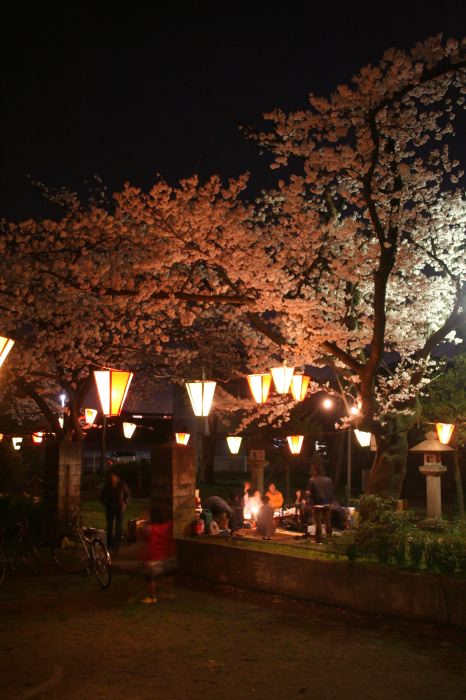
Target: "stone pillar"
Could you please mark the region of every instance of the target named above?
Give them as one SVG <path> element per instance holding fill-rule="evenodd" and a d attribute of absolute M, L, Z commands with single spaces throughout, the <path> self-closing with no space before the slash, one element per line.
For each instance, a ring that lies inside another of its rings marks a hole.
<path fill-rule="evenodd" d="M 174 537 L 186 537 L 190 536 L 195 513 L 195 468 L 194 449 L 190 446 L 179 445 L 175 443 L 156 446 L 152 449 L 151 507 L 157 509 L 167 520 L 174 519 Z"/>
<path fill-rule="evenodd" d="M 73 510 L 80 505 L 82 462 L 83 447 L 81 443 L 63 442 L 59 444 L 54 442 L 46 444 L 45 453 L 44 488 L 44 506 L 45 510 L 44 523 L 44 539 L 49 542 L 53 539 L 58 529 L 67 522 Z"/>
<path fill-rule="evenodd" d="M 250 449 L 247 460 L 247 467 L 251 477 L 251 483 L 254 490 L 258 489 L 263 495 L 264 491 L 264 470 L 268 463 L 265 459 L 265 450 L 259 449 Z"/>
<path fill-rule="evenodd" d="M 425 464 L 418 468 L 420 472 L 426 476 L 427 506 L 427 520 L 434 520 L 441 519 L 442 515 L 441 490 L 441 476 L 448 468 L 442 464 L 428 465 Z"/>

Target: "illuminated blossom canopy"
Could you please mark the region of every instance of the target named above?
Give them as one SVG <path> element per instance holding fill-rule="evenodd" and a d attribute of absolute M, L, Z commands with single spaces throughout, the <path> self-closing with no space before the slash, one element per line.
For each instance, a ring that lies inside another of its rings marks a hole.
<path fill-rule="evenodd" d="M 235 376 L 264 372 L 282 362 L 301 369 L 310 364 L 332 364 L 361 399 L 361 415 L 352 419 L 355 425 L 376 435 L 379 450 L 371 473 L 370 490 L 398 495 L 403 480 L 407 450 L 406 432 L 413 419 L 413 403 L 425 383 L 432 350 L 464 324 L 465 236 L 466 210 L 462 168 L 454 153 L 454 120 L 465 104 L 466 44 L 437 36 L 418 44 L 410 51 L 388 49 L 379 64 L 364 67 L 348 85 L 340 85 L 330 97 L 309 96 L 309 108 L 288 115 L 277 109 L 266 116 L 270 128 L 250 136 L 274 156 L 273 166 L 284 173 L 275 190 L 264 193 L 253 205 L 245 202 L 246 175 L 223 185 L 218 176 L 201 185 L 194 176 L 173 187 L 160 179 L 148 193 L 129 185 L 114 195 L 112 208 L 99 203 L 84 208 L 74 197 L 62 220 L 4 224 L 0 242 L 2 333 L 29 340 L 10 363 L 10 372 L 27 386 L 43 381 L 67 381 L 72 394 L 89 375 L 90 367 L 113 364 L 176 380 L 199 378 L 204 366 L 211 378 L 223 381 Z M 232 397 L 224 386 L 215 397 L 224 408 L 241 406 L 252 415 L 282 420 L 293 403 L 289 397 L 275 397 L 265 406 Z M 380 372 L 385 351 L 395 351 L 400 360 L 395 370 Z"/>

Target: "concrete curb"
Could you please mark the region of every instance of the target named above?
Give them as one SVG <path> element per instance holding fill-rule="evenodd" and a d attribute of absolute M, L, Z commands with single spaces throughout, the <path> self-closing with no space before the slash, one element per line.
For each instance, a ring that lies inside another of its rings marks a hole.
<path fill-rule="evenodd" d="M 413 573 L 376 566 L 364 566 L 340 560 L 330 561 L 304 558 L 189 539 L 178 539 L 177 551 L 182 573 L 221 584 L 227 584 L 282 594 L 331 605 L 342 606 L 362 611 L 398 617 L 405 619 L 466 626 L 466 579 L 421 573 Z"/>

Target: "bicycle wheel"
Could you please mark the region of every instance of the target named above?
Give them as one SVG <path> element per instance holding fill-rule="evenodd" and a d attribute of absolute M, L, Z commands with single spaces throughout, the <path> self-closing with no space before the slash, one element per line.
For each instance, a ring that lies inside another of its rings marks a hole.
<path fill-rule="evenodd" d="M 101 539 L 95 538 L 91 543 L 93 555 L 94 571 L 95 576 L 101 587 L 105 589 L 108 588 L 111 582 L 111 561 L 109 553 L 105 545 Z"/>
<path fill-rule="evenodd" d="M 59 536 L 52 550 L 52 556 L 57 565 L 63 570 L 68 573 L 82 573 L 86 571 L 88 567 L 89 560 L 87 552 L 81 540 L 76 532 L 68 533 Z"/>
<path fill-rule="evenodd" d="M 0 584 L 2 583 L 5 577 L 7 569 L 8 563 L 8 559 L 6 551 L 3 544 L 0 541 Z"/>
<path fill-rule="evenodd" d="M 22 538 L 20 541 L 16 550 L 16 554 L 21 560 L 28 571 L 34 575 L 39 575 L 41 571 L 41 565 L 38 553 L 33 543 L 28 538 Z"/>

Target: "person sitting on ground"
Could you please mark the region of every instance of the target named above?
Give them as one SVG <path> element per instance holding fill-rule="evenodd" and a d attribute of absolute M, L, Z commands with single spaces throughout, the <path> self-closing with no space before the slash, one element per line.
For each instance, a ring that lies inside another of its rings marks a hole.
<path fill-rule="evenodd" d="M 229 504 L 222 498 L 214 495 L 207 498 L 205 502 L 204 506 L 210 510 L 214 518 L 223 513 L 226 513 L 228 518 L 231 518 L 233 514 L 233 511 Z"/>
<path fill-rule="evenodd" d="M 312 466 L 312 475 L 310 482 L 311 499 L 316 528 L 316 542 L 320 544 L 323 541 L 322 536 L 322 518 L 324 518 L 326 526 L 326 536 L 332 536 L 331 506 L 334 500 L 333 485 L 332 480 L 326 476 L 322 465 L 316 464 Z"/>
<path fill-rule="evenodd" d="M 216 516 L 212 520 L 209 527 L 209 535 L 220 536 L 226 536 L 230 534 L 228 527 L 227 513 L 221 513 Z"/>
<path fill-rule="evenodd" d="M 161 510 L 153 508 L 151 511 L 150 523 L 146 530 L 145 537 L 145 543 L 142 556 L 145 572 L 145 579 L 147 586 L 147 595 L 140 601 L 144 604 L 152 604 L 157 602 L 156 591 L 156 578 L 160 576 L 172 573 L 176 568 L 176 559 L 175 544 L 173 536 L 173 520 L 167 519 L 167 515 Z"/>
<path fill-rule="evenodd" d="M 274 510 L 270 505 L 267 494 L 264 498 L 264 502 L 259 510 L 257 518 L 256 534 L 261 535 L 264 540 L 270 540 L 275 533 L 276 529 L 273 518 L 274 514 Z"/>
<path fill-rule="evenodd" d="M 284 499 L 283 495 L 276 487 L 274 483 L 270 483 L 268 490 L 265 495 L 268 497 L 271 506 L 273 510 L 280 509 L 283 505 Z"/>

